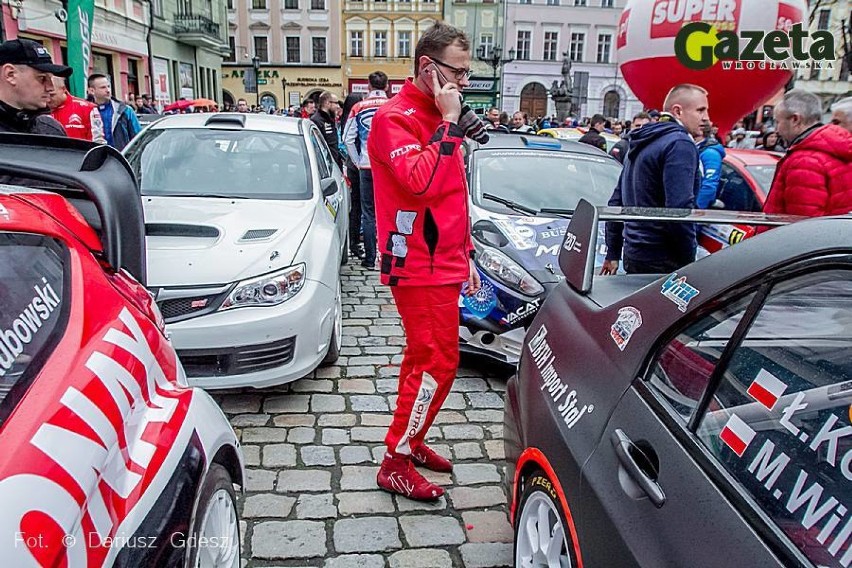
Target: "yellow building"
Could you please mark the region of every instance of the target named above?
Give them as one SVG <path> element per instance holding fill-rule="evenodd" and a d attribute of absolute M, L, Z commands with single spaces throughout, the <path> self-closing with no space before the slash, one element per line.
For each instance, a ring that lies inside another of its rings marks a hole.
<path fill-rule="evenodd" d="M 374 71 L 381 70 L 389 76 L 392 93 L 398 92 L 407 77 L 413 76 L 414 49 L 422 33 L 441 18 L 442 10 L 441 0 L 383 0 L 366 0 L 362 1 L 342 0 L 344 6 L 342 32 L 342 65 L 344 88 L 348 93 L 355 92 L 365 93 L 369 90 L 367 78 Z"/>

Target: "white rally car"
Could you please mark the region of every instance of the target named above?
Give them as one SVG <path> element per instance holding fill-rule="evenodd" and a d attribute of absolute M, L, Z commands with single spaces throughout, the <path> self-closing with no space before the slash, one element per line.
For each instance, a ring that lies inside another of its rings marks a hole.
<path fill-rule="evenodd" d="M 258 388 L 289 382 L 307 375 L 320 364 L 338 359 L 342 327 L 340 265 L 346 263 L 349 203 L 345 183 L 319 130 L 311 121 L 256 114 L 219 113 L 179 115 L 165 118 L 145 129 L 124 151 L 139 182 L 145 216 L 149 280 L 191 384 L 205 388 L 250 387 Z"/>

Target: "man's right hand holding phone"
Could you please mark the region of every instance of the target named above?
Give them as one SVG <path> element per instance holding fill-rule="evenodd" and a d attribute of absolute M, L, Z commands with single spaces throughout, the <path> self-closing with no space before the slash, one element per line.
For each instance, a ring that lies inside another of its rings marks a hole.
<path fill-rule="evenodd" d="M 461 98 L 460 93 L 456 84 L 448 82 L 441 86 L 437 76 L 438 74 L 436 65 L 434 63 L 429 71 L 432 79 L 433 93 L 436 105 L 441 113 L 445 121 L 457 123 L 461 114 Z"/>

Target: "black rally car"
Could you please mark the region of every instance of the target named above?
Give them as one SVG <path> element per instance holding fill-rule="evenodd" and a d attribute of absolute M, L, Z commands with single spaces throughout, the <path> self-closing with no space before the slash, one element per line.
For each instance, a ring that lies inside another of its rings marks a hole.
<path fill-rule="evenodd" d="M 505 418 L 505 443 L 517 566 L 779 566 L 849 566 L 852 562 L 852 325 L 852 217 L 813 219 L 778 228 L 665 275 L 592 277 L 598 220 L 611 212 L 581 203 L 569 226 L 558 260 L 567 280 L 554 289 L 529 327 L 517 375 L 508 384 Z M 738 222 L 724 213 L 639 211 L 646 218 L 679 217 L 679 221 Z M 778 219 L 750 216 L 748 224 L 776 224 Z"/>

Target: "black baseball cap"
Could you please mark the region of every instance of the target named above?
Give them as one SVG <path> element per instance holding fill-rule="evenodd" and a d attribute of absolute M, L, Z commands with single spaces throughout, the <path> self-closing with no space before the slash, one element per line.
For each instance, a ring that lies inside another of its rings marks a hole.
<path fill-rule="evenodd" d="M 7 64 L 27 65 L 39 71 L 46 72 L 61 77 L 71 76 L 73 69 L 67 66 L 54 64 L 49 53 L 42 45 L 35 41 L 26 39 L 16 39 L 0 43 L 0 65 Z"/>

